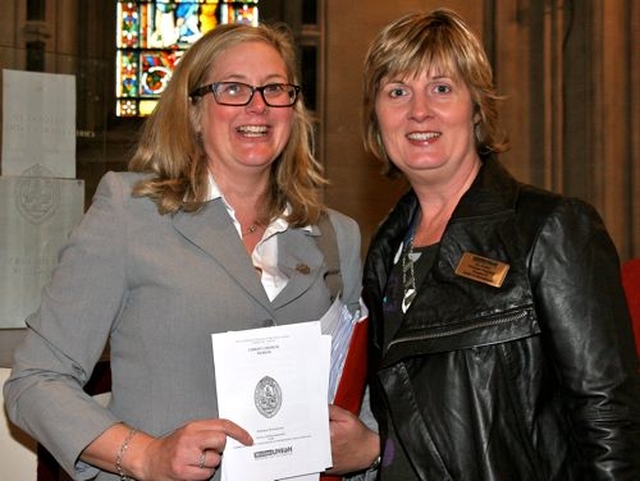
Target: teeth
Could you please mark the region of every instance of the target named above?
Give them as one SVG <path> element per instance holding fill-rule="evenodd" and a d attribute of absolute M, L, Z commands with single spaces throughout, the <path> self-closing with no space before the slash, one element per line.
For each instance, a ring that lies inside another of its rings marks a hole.
<path fill-rule="evenodd" d="M 237 128 L 237 131 L 241 133 L 253 135 L 262 135 L 266 133 L 267 131 L 267 127 L 263 125 L 262 126 L 252 125 L 244 125 L 246 126 L 241 126 Z"/>
<path fill-rule="evenodd" d="M 440 135 L 439 133 L 431 132 L 427 133 L 417 132 L 415 133 L 411 133 L 407 135 L 407 138 L 411 140 L 425 141 L 439 137 Z"/>

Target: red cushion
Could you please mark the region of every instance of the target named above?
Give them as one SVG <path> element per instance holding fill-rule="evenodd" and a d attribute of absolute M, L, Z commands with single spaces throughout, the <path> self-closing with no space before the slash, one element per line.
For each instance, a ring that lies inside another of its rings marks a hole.
<path fill-rule="evenodd" d="M 368 319 L 367 317 L 356 324 L 352 336 L 343 371 L 333 403 L 357 415 L 359 413 L 365 388 L 367 368 L 367 341 Z"/>
<path fill-rule="evenodd" d="M 356 324 L 353 332 L 344 366 L 343 371 L 334 400 L 335 404 L 357 415 L 359 412 L 365 390 L 367 366 L 367 340 L 368 318 L 366 318 Z M 321 474 L 321 481 L 340 481 L 343 477 Z"/>
<path fill-rule="evenodd" d="M 627 261 L 622 264 L 622 282 L 625 292 L 633 326 L 637 353 L 640 360 L 640 258 L 636 258 Z"/>

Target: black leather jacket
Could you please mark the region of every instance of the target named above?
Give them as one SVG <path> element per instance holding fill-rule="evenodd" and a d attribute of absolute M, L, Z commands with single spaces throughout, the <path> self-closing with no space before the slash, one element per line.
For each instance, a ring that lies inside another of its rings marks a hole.
<path fill-rule="evenodd" d="M 517 182 L 493 159 L 489 158 L 457 207 L 443 235 L 435 262 L 386 352 L 382 352 L 385 326 L 382 314 L 383 293 L 392 264 L 418 203 L 412 190 L 401 199 L 374 236 L 366 259 L 363 296 L 370 310 L 370 342 L 371 404 L 379 425 L 383 444 L 391 422 L 420 480 L 492 480 L 499 481 L 556 480 L 640 480 L 640 386 L 630 320 L 619 278 L 619 261 L 614 246 L 597 212 L 583 201 L 565 198 Z M 500 288 L 454 274 L 462 255 L 467 252 L 508 264 L 509 270 Z"/>

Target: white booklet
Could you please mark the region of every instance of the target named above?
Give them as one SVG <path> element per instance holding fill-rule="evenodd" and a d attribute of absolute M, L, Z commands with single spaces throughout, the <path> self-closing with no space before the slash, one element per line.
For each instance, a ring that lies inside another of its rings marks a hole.
<path fill-rule="evenodd" d="M 219 417 L 228 419 L 243 427 L 253 436 L 253 446 L 245 446 L 229 437 L 224 453 L 222 465 L 222 480 L 250 479 L 254 481 L 271 481 L 322 472 L 332 464 L 327 400 L 331 337 L 321 334 L 320 322 L 316 321 L 241 331 L 212 334 L 212 345 L 215 370 Z"/>

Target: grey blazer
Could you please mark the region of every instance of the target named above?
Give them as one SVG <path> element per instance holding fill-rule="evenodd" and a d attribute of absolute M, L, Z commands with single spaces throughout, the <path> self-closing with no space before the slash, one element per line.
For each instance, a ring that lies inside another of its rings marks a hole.
<path fill-rule="evenodd" d="M 168 433 L 191 419 L 218 417 L 210 333 L 308 321 L 320 318 L 330 305 L 330 294 L 324 282 L 325 260 L 314 239 L 319 230 L 290 229 L 278 235 L 279 267 L 291 279 L 286 287 L 271 303 L 268 298 L 221 199 L 211 201 L 195 214 L 160 215 L 149 198 L 132 198 L 130 190 L 141 174 L 109 172 L 101 181 L 89 210 L 63 250 L 51 282 L 44 288 L 39 310 L 27 319 L 28 331 L 24 344 L 17 349 L 12 373 L 3 390 L 9 418 L 49 449 L 65 469 L 83 480 L 95 476 L 98 471 L 76 460 L 85 447 L 112 424 L 122 421 L 157 436 Z M 361 282 L 360 231 L 354 220 L 332 210 L 329 215 L 336 232 L 343 278 L 343 298 L 350 307 L 358 306 Z M 112 394 L 109 406 L 104 408 L 81 390 L 109 340 L 112 368 Z M 119 479 L 107 473 L 100 473 L 98 479 Z M 305 264 L 309 269 L 295 268 Z"/>

